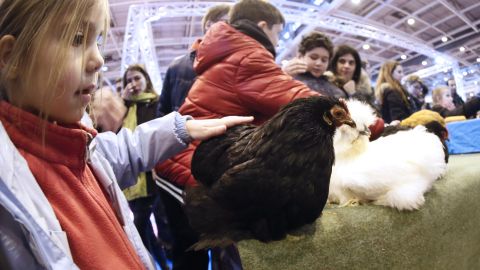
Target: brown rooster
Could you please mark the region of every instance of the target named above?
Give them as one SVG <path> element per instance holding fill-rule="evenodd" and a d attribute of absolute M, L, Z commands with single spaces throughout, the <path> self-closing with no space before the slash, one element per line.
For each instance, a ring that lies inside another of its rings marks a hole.
<path fill-rule="evenodd" d="M 201 234 L 201 240 L 193 247 L 198 249 L 216 246 L 225 246 L 243 239 L 253 238 L 264 242 L 283 239 L 289 231 L 315 221 L 320 215 L 327 200 L 334 155 L 332 138 L 336 128 L 344 124 L 355 126 L 343 101 L 324 97 L 312 97 L 296 100 L 285 106 L 267 122 L 257 127 L 250 125 L 238 126 L 230 129 L 224 135 L 202 142 L 196 150 L 192 160 L 192 173 L 200 184 L 187 190 L 185 197 L 185 209 L 192 227 Z"/>

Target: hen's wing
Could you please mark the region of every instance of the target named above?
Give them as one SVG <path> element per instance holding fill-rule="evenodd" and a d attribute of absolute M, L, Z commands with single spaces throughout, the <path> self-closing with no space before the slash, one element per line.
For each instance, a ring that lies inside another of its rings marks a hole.
<path fill-rule="evenodd" d="M 229 128 L 225 134 L 210 139 L 202 142 L 196 149 L 192 158 L 191 171 L 196 180 L 207 186 L 210 186 L 218 180 L 225 172 L 228 168 L 237 163 L 237 157 L 231 157 L 228 153 L 228 149 L 234 144 L 240 144 L 244 141 L 249 141 L 245 138 L 256 128 L 251 125 L 242 125 Z"/>

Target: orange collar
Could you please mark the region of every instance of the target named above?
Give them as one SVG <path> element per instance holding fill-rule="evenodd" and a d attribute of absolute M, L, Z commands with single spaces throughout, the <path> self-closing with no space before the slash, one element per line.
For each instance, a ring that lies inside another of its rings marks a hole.
<path fill-rule="evenodd" d="M 96 136 L 97 132 L 78 123 L 66 126 L 55 124 L 42 119 L 31 113 L 14 106 L 9 103 L 4 101 L 0 101 L 0 119 L 8 134 L 15 146 L 20 150 L 36 156 L 49 162 L 61 164 L 71 168 L 84 168 L 85 166 L 88 152 L 87 147 L 91 140 Z"/>

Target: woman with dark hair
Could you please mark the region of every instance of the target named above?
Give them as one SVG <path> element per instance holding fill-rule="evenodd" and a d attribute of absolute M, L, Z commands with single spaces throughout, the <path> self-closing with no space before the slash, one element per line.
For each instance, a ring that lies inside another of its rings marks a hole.
<path fill-rule="evenodd" d="M 357 50 L 347 45 L 341 45 L 335 48 L 335 52 L 332 58 L 329 70 L 332 72 L 340 87 L 342 87 L 350 96 L 365 100 L 371 101 L 372 97 L 372 91 L 370 81 L 366 72 L 362 72 L 361 59 Z"/>
<path fill-rule="evenodd" d="M 324 74 L 328 67 L 331 58 L 333 54 L 333 45 L 330 39 L 322 33 L 314 31 L 304 37 L 300 43 L 298 51 L 299 56 L 284 67 L 283 70 L 296 79 L 303 82 L 311 89 L 324 95 L 339 98 L 347 98 L 348 94 L 343 90 L 328 80 L 328 77 L 324 75 Z M 300 62 L 302 66 L 299 65 Z"/>

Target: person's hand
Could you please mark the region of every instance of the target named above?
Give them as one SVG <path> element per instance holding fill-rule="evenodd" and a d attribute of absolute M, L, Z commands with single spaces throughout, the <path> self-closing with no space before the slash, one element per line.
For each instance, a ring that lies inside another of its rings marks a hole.
<path fill-rule="evenodd" d="M 121 97 L 125 100 L 130 100 L 130 99 L 132 95 L 137 95 L 140 91 L 141 90 L 134 86 L 133 85 L 132 83 L 128 83 L 125 87 L 125 88 L 122 93 Z"/>
<path fill-rule="evenodd" d="M 126 113 L 127 109 L 124 104 L 121 98 L 114 94 L 112 90 L 105 88 L 103 88 L 93 93 L 93 100 L 91 106 L 90 115 L 94 122 L 96 127 L 102 129 L 102 131 L 110 131 L 115 132 L 122 126 L 124 117 Z"/>
<path fill-rule="evenodd" d="M 356 86 L 354 81 L 352 80 L 350 80 L 344 84 L 343 87 L 343 88 L 350 96 L 354 94 L 355 92 L 355 88 Z"/>
<path fill-rule="evenodd" d="M 294 76 L 298 74 L 305 73 L 307 70 L 307 65 L 304 60 L 297 57 L 288 61 L 282 66 L 282 70 L 286 73 L 291 76 Z"/>
<path fill-rule="evenodd" d="M 226 132 L 227 128 L 237 125 L 241 124 L 245 124 L 254 120 L 252 116 L 245 117 L 241 116 L 228 116 L 218 119 L 192 120 L 188 120 L 186 123 L 186 127 L 187 131 L 192 139 L 197 140 L 203 140 L 220 135 Z"/>

